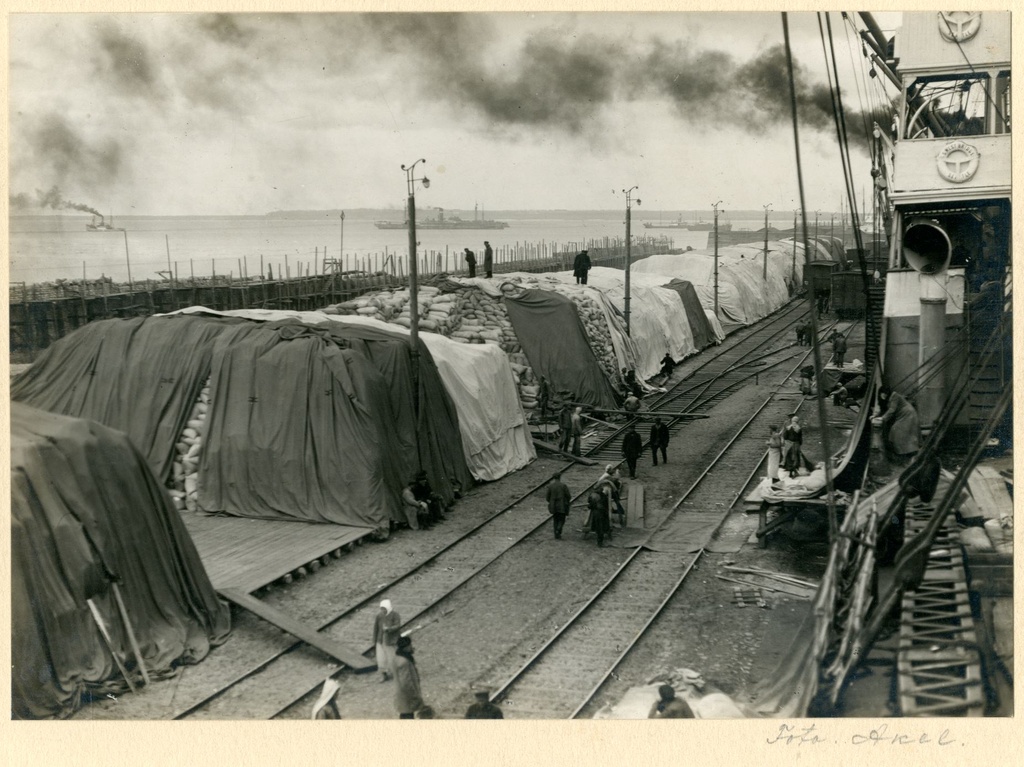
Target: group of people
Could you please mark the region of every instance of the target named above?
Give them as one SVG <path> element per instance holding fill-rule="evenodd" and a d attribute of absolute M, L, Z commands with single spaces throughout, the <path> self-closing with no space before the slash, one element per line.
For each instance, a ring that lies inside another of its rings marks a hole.
<path fill-rule="evenodd" d="M 484 276 L 488 278 L 492 278 L 493 268 L 493 250 L 488 240 L 484 242 L 484 260 L 483 262 Z M 476 254 L 467 246 L 464 250 L 464 256 L 468 269 L 468 275 L 471 279 L 476 277 L 476 269 L 477 261 Z"/>
<path fill-rule="evenodd" d="M 813 469 L 813 465 L 802 451 L 803 430 L 798 416 L 793 415 L 788 423 L 782 428 L 776 425 L 769 426 L 767 477 L 773 485 L 780 480 L 780 469 L 788 473 L 791 478 L 795 478 L 802 467 L 809 471 Z"/>
<path fill-rule="evenodd" d="M 617 516 L 620 528 L 627 525 L 627 513 L 621 502 L 622 481 L 618 469 L 610 463 L 592 488 L 587 497 L 588 516 L 582 528 L 584 532 L 595 532 L 599 548 L 604 546 L 605 538 L 610 540 L 612 536 L 612 515 Z M 561 539 L 565 523 L 571 508 L 571 492 L 562 479 L 562 473 L 558 472 L 547 485 L 546 496 L 548 509 L 553 521 L 553 530 L 555 539 Z"/>
<path fill-rule="evenodd" d="M 373 639 L 377 666 L 382 684 L 393 681 L 395 686 L 394 704 L 400 719 L 429 719 L 436 718 L 435 710 L 424 702 L 418 669 L 415 660 L 411 637 L 401 633 L 402 620 L 389 599 L 383 599 L 380 604 L 373 626 Z M 476 701 L 468 709 L 465 715 L 466 719 L 501 719 L 504 715 L 499 707 L 490 702 L 488 690 L 477 689 L 475 693 Z M 323 694 L 314 706 L 313 719 L 328 719 L 341 718 L 333 698 L 338 689 L 337 683 L 330 679 L 325 683 Z"/>

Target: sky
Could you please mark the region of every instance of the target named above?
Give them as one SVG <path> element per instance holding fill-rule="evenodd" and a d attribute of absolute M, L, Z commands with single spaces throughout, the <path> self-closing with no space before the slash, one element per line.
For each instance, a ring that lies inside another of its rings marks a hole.
<path fill-rule="evenodd" d="M 431 187 L 416 189 L 419 206 L 469 210 L 478 203 L 488 211 L 536 209 L 617 209 L 625 202 L 621 191 L 634 185 L 645 209 L 700 211 L 721 200 L 723 209 L 789 210 L 799 206 L 780 14 L 644 13 L 178 14 L 14 14 L 10 15 L 9 143 L 11 212 L 39 212 L 39 206 L 129 215 L 256 215 L 281 209 L 400 208 L 406 196 L 404 165 L 421 158 Z M 837 210 L 845 189 L 816 14 L 790 14 L 790 29 L 798 72 L 802 160 L 808 209 Z M 849 25 L 831 13 L 847 126 L 863 126 L 863 115 L 892 101 L 897 91 L 870 77 Z M 855 131 L 851 152 L 857 194 L 871 181 L 863 131 Z M 900 14 L 877 14 L 884 30 L 897 28 Z"/>

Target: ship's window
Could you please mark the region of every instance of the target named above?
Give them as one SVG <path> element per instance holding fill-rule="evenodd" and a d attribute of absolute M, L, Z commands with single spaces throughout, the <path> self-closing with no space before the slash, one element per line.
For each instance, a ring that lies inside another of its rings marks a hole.
<path fill-rule="evenodd" d="M 992 133 L 987 119 L 989 98 L 988 94 L 989 78 L 985 75 L 973 75 L 953 79 L 917 80 L 908 93 L 905 139 L 982 135 Z M 1008 76 L 1005 87 L 1008 92 Z"/>

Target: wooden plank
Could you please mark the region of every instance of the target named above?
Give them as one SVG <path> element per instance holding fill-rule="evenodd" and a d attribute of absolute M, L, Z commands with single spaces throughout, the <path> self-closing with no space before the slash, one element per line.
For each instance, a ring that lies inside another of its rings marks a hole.
<path fill-rule="evenodd" d="M 295 637 L 314 647 L 356 671 L 370 671 L 376 668 L 376 664 L 362 655 L 356 650 L 340 644 L 256 598 L 237 589 L 225 588 L 217 590 L 219 594 L 237 605 L 246 609 Z"/>
<path fill-rule="evenodd" d="M 645 503 L 645 487 L 641 482 L 632 481 L 629 485 L 629 491 L 627 499 L 627 520 L 643 520 L 643 526 L 646 527 Z"/>
<path fill-rule="evenodd" d="M 1013 516 L 1013 502 L 1006 486 L 1005 480 L 1001 474 L 992 467 L 981 465 L 976 467 L 975 471 L 985 482 L 995 503 L 995 510 L 999 516 Z"/>
<path fill-rule="evenodd" d="M 598 462 L 594 460 L 562 451 L 555 447 L 549 444 L 536 439 L 532 439 L 535 447 L 558 455 L 566 459 L 588 466 L 595 466 Z"/>

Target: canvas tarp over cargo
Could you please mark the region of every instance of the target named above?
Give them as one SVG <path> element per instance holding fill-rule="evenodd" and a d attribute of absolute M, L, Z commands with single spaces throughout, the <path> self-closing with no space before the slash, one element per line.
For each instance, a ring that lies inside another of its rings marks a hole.
<path fill-rule="evenodd" d="M 686 280 L 673 279 L 663 287 L 676 291 L 679 296 L 685 308 L 687 319 L 691 329 L 694 343 L 697 349 L 703 349 L 712 344 L 718 339 L 703 308 L 692 284 Z"/>
<path fill-rule="evenodd" d="M 184 525 L 144 459 L 124 434 L 90 421 L 52 414 L 15 402 L 11 406 L 11 586 L 12 716 L 22 718 L 65 716 L 75 711 L 85 690 L 118 692 L 127 689 L 85 602 L 93 598 L 120 656 L 134 669 L 129 640 L 109 585 L 116 578 L 151 678 L 171 674 L 175 665 L 197 662 L 228 636 L 231 613 L 217 598 Z"/>
<path fill-rule="evenodd" d="M 216 372 L 198 478 L 199 506 L 205 510 L 246 516 L 323 521 L 366 527 L 386 526 L 389 519 L 401 519 L 400 492 L 411 473 L 418 442 L 431 483 L 445 498 L 452 498 L 448 477 L 469 478 L 461 452 L 457 421 L 449 424 L 450 405 L 435 406 L 444 393 L 425 346 L 421 353 L 421 401 L 433 426 L 418 439 L 413 419 L 399 420 L 392 402 L 393 384 L 363 352 L 351 348 L 353 344 L 322 331 L 312 333 L 299 323 L 255 323 L 235 318 L 175 314 L 138 320 L 91 323 L 49 349 L 40 362 L 46 375 L 38 375 L 33 366 L 13 385 L 14 397 L 44 406 L 57 403 L 76 416 L 75 408 L 100 402 L 95 419 L 129 425 L 125 431 L 150 448 L 146 455 L 173 455 L 178 423 L 184 426 L 195 395 L 211 372 Z M 120 397 L 76 396 L 84 378 L 89 393 L 107 386 L 126 395 Z M 59 375 L 64 357 L 75 361 L 68 376 Z M 79 361 L 76 348 L 100 349 Z M 102 352 L 105 346 L 124 350 L 122 356 Z M 108 344 L 102 336 L 113 331 L 116 344 Z M 186 389 L 185 393 L 167 393 L 163 387 Z M 148 370 L 156 366 L 163 372 L 159 379 Z M 144 326 L 126 334 L 121 326 Z M 155 413 L 149 402 L 166 403 Z M 387 355 L 378 355 L 378 363 L 387 366 Z M 437 454 L 437 445 L 454 445 Z M 392 338 L 381 343 L 400 344 Z"/>
<path fill-rule="evenodd" d="M 225 328 L 224 323 L 199 322 L 180 317 L 157 320 L 145 318 L 98 320 L 58 340 L 30 367 L 11 383 L 12 399 L 58 414 L 91 419 L 127 434 L 148 461 L 156 477 L 164 484 L 170 478 L 175 444 L 185 425 L 192 405 L 209 373 L 212 340 Z"/>
<path fill-rule="evenodd" d="M 488 344 L 459 344 L 437 333 L 420 331 L 419 337 L 427 347 L 447 392 L 457 412 L 466 463 L 473 477 L 479 480 L 492 481 L 527 465 L 536 456 L 507 356 L 496 346 Z M 337 315 L 314 311 L 252 309 L 217 312 L 200 307 L 192 307 L 181 311 L 266 321 L 294 319 L 310 325 L 318 325 L 329 322 L 344 325 L 369 327 L 408 343 L 409 331 L 405 328 L 360 315 Z"/>
<path fill-rule="evenodd" d="M 505 305 L 524 353 L 538 376 L 546 376 L 554 392 L 568 391 L 580 402 L 603 408 L 616 408 L 616 396 L 588 343 L 586 333 L 573 301 L 552 291 L 525 289 L 515 295 L 505 293 Z"/>

